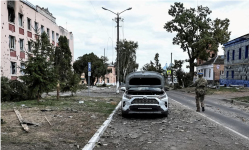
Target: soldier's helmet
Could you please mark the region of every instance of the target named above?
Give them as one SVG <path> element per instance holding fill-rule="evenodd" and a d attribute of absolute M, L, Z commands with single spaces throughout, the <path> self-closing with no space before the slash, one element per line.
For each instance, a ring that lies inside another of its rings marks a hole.
<path fill-rule="evenodd" d="M 203 73 L 202 72 L 198 72 L 198 76 L 201 77 L 203 77 Z"/>

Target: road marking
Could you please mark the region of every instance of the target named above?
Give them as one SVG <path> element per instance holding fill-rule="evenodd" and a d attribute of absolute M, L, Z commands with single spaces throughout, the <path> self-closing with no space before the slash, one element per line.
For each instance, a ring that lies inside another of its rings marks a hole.
<path fill-rule="evenodd" d="M 121 106 L 121 102 L 119 102 L 119 103 L 116 107 L 114 111 L 113 109 L 112 115 L 111 113 L 107 119 L 98 130 L 88 142 L 84 147 L 82 150 L 91 150 L 95 147 L 95 143 L 100 139 L 100 137 L 104 132 L 107 127 L 110 123 L 112 119 L 113 116 L 120 107 Z"/>
<path fill-rule="evenodd" d="M 203 114 L 199 113 L 196 113 L 210 120 L 219 125 L 224 127 L 229 130 L 242 137 L 248 140 L 249 140 L 249 137 L 246 136 L 228 127 L 223 124 L 222 124 L 218 122 Z M 193 109 L 188 106 L 184 105 L 181 103 L 171 98 L 170 99 L 183 106 L 187 108 L 192 110 Z"/>

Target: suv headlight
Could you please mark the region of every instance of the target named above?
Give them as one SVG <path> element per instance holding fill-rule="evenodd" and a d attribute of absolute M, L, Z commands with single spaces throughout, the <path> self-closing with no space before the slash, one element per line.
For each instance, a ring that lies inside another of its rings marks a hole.
<path fill-rule="evenodd" d="M 165 94 L 158 96 L 159 99 L 163 99 L 167 97 L 166 94 Z"/>
<path fill-rule="evenodd" d="M 125 94 L 124 93 L 124 97 L 128 99 L 131 99 L 133 97 L 131 95 Z"/>

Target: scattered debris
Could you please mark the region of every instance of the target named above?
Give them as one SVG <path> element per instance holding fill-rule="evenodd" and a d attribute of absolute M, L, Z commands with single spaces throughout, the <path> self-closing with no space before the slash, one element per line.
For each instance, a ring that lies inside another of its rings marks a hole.
<path fill-rule="evenodd" d="M 42 109 L 41 111 L 43 112 L 48 111 L 54 111 L 51 109 Z"/>
<path fill-rule="evenodd" d="M 39 126 L 39 124 L 31 122 L 24 120 L 23 119 L 23 123 L 29 125 Z"/>
<path fill-rule="evenodd" d="M 52 126 L 50 122 L 49 121 L 46 116 L 44 116 L 47 121 L 50 125 L 51 126 Z"/>
<path fill-rule="evenodd" d="M 14 108 L 14 112 L 15 112 L 18 119 L 21 125 L 26 132 L 28 132 L 29 128 L 28 128 L 27 124 L 23 123 L 23 119 L 19 111 L 15 109 Z"/>
<path fill-rule="evenodd" d="M 84 101 L 79 101 L 79 103 L 84 103 Z"/>

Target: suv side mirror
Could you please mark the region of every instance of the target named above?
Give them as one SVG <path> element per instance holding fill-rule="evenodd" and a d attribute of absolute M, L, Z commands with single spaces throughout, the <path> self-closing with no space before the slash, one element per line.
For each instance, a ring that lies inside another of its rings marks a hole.
<path fill-rule="evenodd" d="M 125 87 L 121 87 L 120 89 L 121 91 L 125 91 L 127 89 Z"/>

